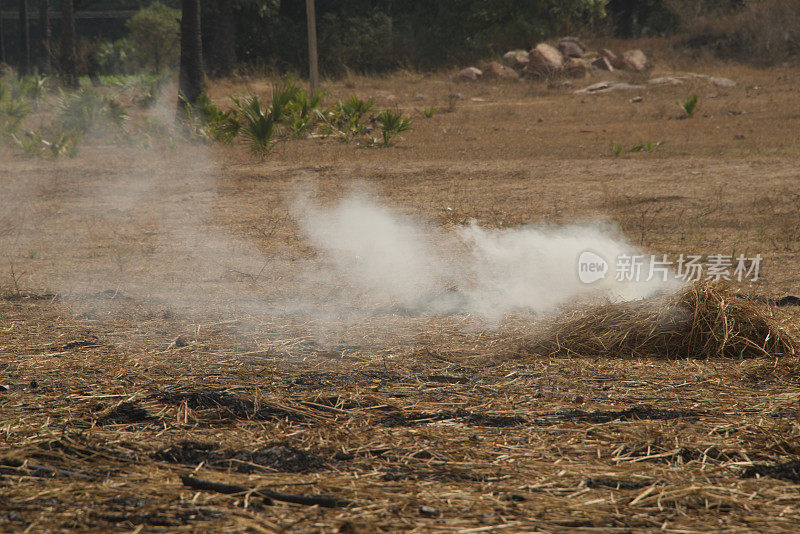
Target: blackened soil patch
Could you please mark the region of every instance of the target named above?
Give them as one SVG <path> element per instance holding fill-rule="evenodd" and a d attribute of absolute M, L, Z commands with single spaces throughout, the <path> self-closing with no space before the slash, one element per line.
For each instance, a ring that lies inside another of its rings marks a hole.
<path fill-rule="evenodd" d="M 124 402 L 114 408 L 108 413 L 100 418 L 96 421 L 98 425 L 121 424 L 131 424 L 135 423 L 148 422 L 154 419 L 147 411 L 134 402 Z"/>
<path fill-rule="evenodd" d="M 391 427 L 406 426 L 412 426 L 441 421 L 458 421 L 469 425 L 495 427 L 507 427 L 521 425 L 529 422 L 526 418 L 518 416 L 490 415 L 470 412 L 466 410 L 460 409 L 453 411 L 421 412 L 402 412 L 389 415 L 379 420 L 378 424 Z"/>
<path fill-rule="evenodd" d="M 674 410 L 655 408 L 648 405 L 631 407 L 625 410 L 588 412 L 581 410 L 572 410 L 542 415 L 544 419 L 553 419 L 559 422 L 583 422 L 595 424 L 616 421 L 659 420 L 668 420 L 682 418 L 692 418 L 706 415 L 708 413 L 690 410 Z"/>
<path fill-rule="evenodd" d="M 585 487 L 595 489 L 605 489 L 607 488 L 619 490 L 627 490 L 645 488 L 653 483 L 650 481 L 631 481 L 621 480 L 610 478 L 598 477 L 596 478 L 587 478 L 584 482 Z"/>
<path fill-rule="evenodd" d="M 750 466 L 744 469 L 740 476 L 743 478 L 754 478 L 758 476 L 763 476 L 800 483 L 800 459 L 796 459 L 788 462 L 768 464 L 758 464 Z"/>
<path fill-rule="evenodd" d="M 407 382 L 411 380 L 410 378 L 403 378 L 396 374 L 379 371 L 360 371 L 353 373 L 327 372 L 311 372 L 303 373 L 299 376 L 291 381 L 292 385 L 315 387 L 341 387 L 356 384 L 360 384 L 382 382 Z"/>
<path fill-rule="evenodd" d="M 194 390 L 192 391 L 168 391 L 155 395 L 159 401 L 166 404 L 179 405 L 184 403 L 193 410 L 216 409 L 225 411 L 231 419 L 272 420 L 279 420 L 288 419 L 292 421 L 301 421 L 305 419 L 302 415 L 272 405 L 261 403 L 257 410 L 254 401 L 237 397 L 224 392 L 209 390 Z"/>
<path fill-rule="evenodd" d="M 157 460 L 172 463 L 196 465 L 203 461 L 210 467 L 235 470 L 239 472 L 250 473 L 266 469 L 280 472 L 297 473 L 318 471 L 326 468 L 329 464 L 324 458 L 316 453 L 281 443 L 272 444 L 254 451 L 220 450 L 214 444 L 191 441 L 183 441 L 161 450 L 153 453 L 152 457 Z"/>

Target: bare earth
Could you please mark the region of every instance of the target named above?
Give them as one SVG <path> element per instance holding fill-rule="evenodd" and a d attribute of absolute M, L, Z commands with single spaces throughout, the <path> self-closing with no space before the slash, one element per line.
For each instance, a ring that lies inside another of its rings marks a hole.
<path fill-rule="evenodd" d="M 656 254 L 762 254 L 761 278 L 741 291 L 773 297 L 800 293 L 800 94 L 800 68 L 788 66 L 766 70 L 706 63 L 700 72 L 736 80 L 736 87 L 719 87 L 705 80 L 599 95 L 576 95 L 572 91 L 603 77 L 549 89 L 545 82 L 452 84 L 447 77 L 402 73 L 385 78 L 357 78 L 329 84 L 329 100 L 356 93 L 413 115 L 416 128 L 388 150 L 313 139 L 280 143 L 266 162 L 248 154 L 245 148 L 191 145 L 151 150 L 91 143 L 74 160 L 32 161 L 7 148 L 0 152 L 0 385 L 0 502 L 0 531 L 395 532 L 633 532 L 795 532 L 800 518 L 800 368 L 787 358 L 744 361 L 564 358 L 519 353 L 518 346 L 550 318 L 515 314 L 498 325 L 482 325 L 466 315 L 424 318 L 392 313 L 352 320 L 279 312 L 265 304 L 287 295 L 326 301 L 296 280 L 294 270 L 315 257 L 289 213 L 297 190 L 310 187 L 322 204 L 358 190 L 444 231 L 474 219 L 490 228 L 612 220 L 632 243 Z M 221 82 L 210 89 L 212 98 L 224 104 L 228 94 L 269 91 L 269 79 Z M 185 486 L 181 475 L 255 490 L 229 494 Z M 328 496 L 333 507 L 268 500 L 260 490 L 307 497 Z M 701 69 L 657 57 L 654 77 Z M 774 309 L 789 331 L 800 332 L 800 315 L 788 309 Z M 698 93 L 699 112 L 688 119 L 674 102 Z M 650 152 L 630 149 L 649 142 L 664 144 Z M 433 106 L 440 110 L 427 120 L 420 110 Z"/>

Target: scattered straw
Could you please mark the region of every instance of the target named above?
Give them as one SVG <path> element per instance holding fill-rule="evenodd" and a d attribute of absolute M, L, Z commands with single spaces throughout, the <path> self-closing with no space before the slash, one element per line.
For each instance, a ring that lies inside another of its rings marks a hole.
<path fill-rule="evenodd" d="M 606 304 L 583 311 L 564 321 L 560 321 L 543 336 L 523 342 L 521 350 L 522 354 L 572 355 L 617 357 L 708 358 L 744 358 L 793 355 L 798 353 L 799 342 L 781 327 L 768 306 L 740 296 L 724 284 L 694 283 L 676 295 L 631 302 Z"/>

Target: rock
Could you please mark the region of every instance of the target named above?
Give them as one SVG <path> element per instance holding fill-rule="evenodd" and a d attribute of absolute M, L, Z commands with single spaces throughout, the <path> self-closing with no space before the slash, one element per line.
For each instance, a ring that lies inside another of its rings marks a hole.
<path fill-rule="evenodd" d="M 427 99 L 426 95 L 419 93 L 417 94 L 415 94 L 413 98 L 417 101 L 422 101 Z"/>
<path fill-rule="evenodd" d="M 715 85 L 721 87 L 732 87 L 736 86 L 736 82 L 732 80 L 726 78 L 710 77 L 709 80 Z"/>
<path fill-rule="evenodd" d="M 623 82 L 599 82 L 573 92 L 576 94 L 595 94 L 609 92 L 617 90 L 645 90 L 647 87 L 640 85 L 636 85 Z"/>
<path fill-rule="evenodd" d="M 622 55 L 622 62 L 625 69 L 632 70 L 640 72 L 645 71 L 648 67 L 648 61 L 646 55 L 639 49 L 627 50 Z"/>
<path fill-rule="evenodd" d="M 599 56 L 607 59 L 610 64 L 616 69 L 625 68 L 620 58 L 613 52 L 607 48 L 603 48 L 598 51 Z"/>
<path fill-rule="evenodd" d="M 475 67 L 468 67 L 461 70 L 455 75 L 455 79 L 459 80 L 468 81 L 475 81 L 481 77 L 483 73 L 481 70 Z"/>
<path fill-rule="evenodd" d="M 599 56 L 590 63 L 592 67 L 598 70 L 604 70 L 612 72 L 615 70 L 613 66 L 607 57 Z"/>
<path fill-rule="evenodd" d="M 580 58 L 569 58 L 566 62 L 564 68 L 565 72 L 571 77 L 576 78 L 585 78 L 590 76 L 591 70 L 591 66 L 588 61 Z"/>
<path fill-rule="evenodd" d="M 545 43 L 539 43 L 529 54 L 529 60 L 528 64 L 525 68 L 525 72 L 529 74 L 543 76 L 551 75 L 560 71 L 563 69 L 563 56 L 557 49 Z"/>
<path fill-rule="evenodd" d="M 652 85 L 682 85 L 683 81 L 679 78 L 667 76 L 668 77 L 663 77 L 655 78 L 648 80 L 648 83 Z"/>
<path fill-rule="evenodd" d="M 482 78 L 489 79 L 518 79 L 519 75 L 513 68 L 503 65 L 495 61 L 492 61 L 482 66 L 482 71 L 483 73 Z"/>
<path fill-rule="evenodd" d="M 586 46 L 578 39 L 574 37 L 564 37 L 559 41 L 558 48 L 564 57 L 569 58 L 583 58 L 586 54 Z"/>
<path fill-rule="evenodd" d="M 529 61 L 529 54 L 527 51 L 518 49 L 519 50 L 512 50 L 503 55 L 503 63 L 507 66 L 519 70 L 525 69 Z"/>

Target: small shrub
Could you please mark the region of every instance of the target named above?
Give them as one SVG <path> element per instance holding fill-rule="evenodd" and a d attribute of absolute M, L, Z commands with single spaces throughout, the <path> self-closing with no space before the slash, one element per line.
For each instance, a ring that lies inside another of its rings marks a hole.
<path fill-rule="evenodd" d="M 365 122 L 365 118 L 374 111 L 375 103 L 374 99 L 363 100 L 354 95 L 346 101 L 340 101 L 320 117 L 324 123 L 323 130 L 324 135 L 332 135 L 339 138 L 344 141 L 349 142 L 362 135 L 367 134 L 367 125 Z"/>
<path fill-rule="evenodd" d="M 388 110 L 384 110 L 377 116 L 376 120 L 381 129 L 383 144 L 385 146 L 389 146 L 393 138 L 403 131 L 412 130 L 413 120 L 403 117 L 401 113 L 395 113 Z"/>
<path fill-rule="evenodd" d="M 105 129 L 109 124 L 122 129 L 127 118 L 127 112 L 122 105 L 112 98 L 99 94 L 95 89 L 88 87 L 73 93 L 61 93 L 58 105 L 59 113 L 58 118 L 62 130 L 76 132 L 82 135 L 89 133 L 96 129 Z"/>
<path fill-rule="evenodd" d="M 14 95 L 12 90 L 5 84 L 3 80 L 0 80 L 0 136 L 5 136 L 13 134 L 18 128 L 23 119 L 32 112 L 31 106 L 28 101 L 23 97 Z"/>
<path fill-rule="evenodd" d="M 261 155 L 266 155 L 275 143 L 277 125 L 271 110 L 265 110 L 257 96 L 252 96 L 244 100 L 231 97 L 237 107 L 237 114 L 241 123 L 240 134 L 247 143 L 252 151 Z"/>
<path fill-rule="evenodd" d="M 132 74 L 138 70 L 139 66 L 136 56 L 137 56 L 136 46 L 131 38 L 124 38 L 113 42 L 107 41 L 99 43 L 97 50 L 93 54 L 93 58 L 99 73 L 104 74 Z"/>
<path fill-rule="evenodd" d="M 676 101 L 676 103 L 685 113 L 687 117 L 693 116 L 697 110 L 699 98 L 697 94 L 691 94 L 684 102 Z"/>
<path fill-rule="evenodd" d="M 49 134 L 43 131 L 29 131 L 26 135 L 18 136 L 12 133 L 12 138 L 15 144 L 22 149 L 25 154 L 32 157 L 42 157 L 49 155 L 55 158 L 66 155 L 71 158 L 77 156 L 78 146 L 81 136 L 75 132 L 70 132 L 60 131 Z M 49 135 L 52 141 L 49 141 L 44 137 Z"/>
<path fill-rule="evenodd" d="M 211 101 L 205 93 L 200 95 L 195 105 L 191 106 L 181 94 L 186 105 L 182 109 L 185 114 L 184 123 L 191 138 L 206 141 L 217 141 L 229 143 L 234 139 L 239 132 L 241 125 L 234 109 L 230 109 L 223 111 Z"/>
<path fill-rule="evenodd" d="M 277 124 L 285 124 L 289 119 L 290 111 L 290 107 L 302 91 L 299 86 L 292 82 L 286 82 L 283 86 L 273 86 L 271 107 L 270 112 L 273 121 Z"/>
<path fill-rule="evenodd" d="M 431 119 L 438 111 L 439 110 L 435 107 L 431 107 L 423 109 L 423 117 L 427 119 Z"/>
<path fill-rule="evenodd" d="M 661 141 L 655 143 L 651 141 L 646 143 L 640 143 L 633 146 L 630 151 L 633 152 L 653 152 L 657 149 L 664 145 Z"/>
<path fill-rule="evenodd" d="M 287 106 L 285 123 L 294 137 L 299 137 L 312 129 L 318 116 L 317 112 L 320 106 L 322 98 L 322 93 L 318 91 L 310 94 L 304 90 L 300 90 L 295 94 L 294 98 Z"/>

